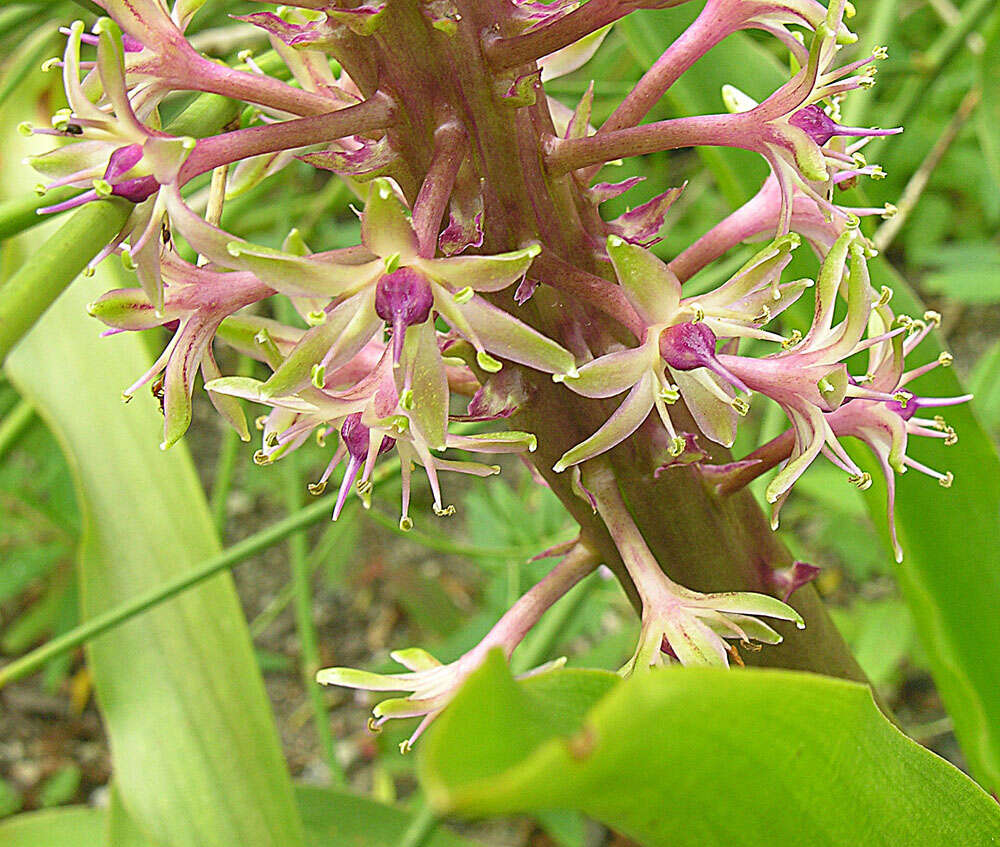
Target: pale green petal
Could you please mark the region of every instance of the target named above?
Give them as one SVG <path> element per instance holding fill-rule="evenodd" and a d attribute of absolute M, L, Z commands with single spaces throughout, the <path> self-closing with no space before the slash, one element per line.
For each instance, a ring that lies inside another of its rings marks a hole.
<path fill-rule="evenodd" d="M 253 272 L 266 284 L 283 293 L 300 296 L 321 296 L 331 298 L 350 294 L 374 282 L 381 273 L 384 264 L 378 260 L 360 265 L 347 265 L 321 260 L 308 256 L 302 256 L 240 241 L 231 241 L 227 246 L 227 250 L 239 268 Z"/>
<path fill-rule="evenodd" d="M 384 675 L 353 668 L 336 667 L 321 670 L 317 672 L 316 679 L 318 683 L 372 691 L 399 691 L 412 690 L 412 674 L 404 675 Z"/>
<path fill-rule="evenodd" d="M 641 378 L 643 373 L 659 363 L 659 354 L 655 347 L 645 346 L 613 352 L 593 360 L 580 367 L 577 376 L 561 378 L 560 381 L 577 394 L 592 398 L 604 398 L 614 396 L 628 390 Z"/>
<path fill-rule="evenodd" d="M 684 615 L 684 621 L 675 621 L 670 617 L 663 621 L 664 635 L 682 665 L 728 667 L 728 659 L 723 639 L 692 615 Z"/>
<path fill-rule="evenodd" d="M 479 297 L 475 296 L 465 303 L 458 305 L 458 309 L 467 323 L 488 351 L 506 359 L 552 374 L 576 374 L 575 359 L 569 351 L 524 323 Z"/>
<path fill-rule="evenodd" d="M 804 628 L 804 621 L 797 611 L 787 604 L 769 595 L 746 592 L 726 592 L 706 595 L 696 603 L 687 603 L 686 605 L 708 608 L 725 613 L 734 613 L 746 615 L 760 615 L 795 622 L 799 628 Z"/>
<path fill-rule="evenodd" d="M 718 395 L 722 390 L 717 377 L 703 367 L 687 372 L 670 369 L 671 378 L 676 383 L 691 414 L 702 433 L 711 440 L 726 447 L 732 446 L 737 432 L 738 416 L 732 405 L 722 400 Z M 706 385 L 706 381 L 711 381 L 715 387 L 715 391 Z"/>
<path fill-rule="evenodd" d="M 407 265 L 417 254 L 417 238 L 410 221 L 408 211 L 398 198 L 390 181 L 382 176 L 373 180 L 370 184 L 368 197 L 362 217 L 362 241 L 367 248 L 383 259 L 398 254 L 401 264 Z"/>
<path fill-rule="evenodd" d="M 262 404 L 301 413 L 314 413 L 318 411 L 318 406 L 293 395 L 278 397 L 268 395 L 263 391 L 264 383 L 253 378 L 237 376 L 230 376 L 211 380 L 204 385 L 207 391 L 248 400 Z"/>
<path fill-rule="evenodd" d="M 414 700 L 407 698 L 395 698 L 377 703 L 372 712 L 376 718 L 396 719 L 414 717 L 425 715 L 435 707 L 435 703 L 431 700 Z"/>
<path fill-rule="evenodd" d="M 523 277 L 533 259 L 541 251 L 537 243 L 523 249 L 490 256 L 459 256 L 435 259 L 413 258 L 408 265 L 417 268 L 440 283 L 456 290 L 468 288 L 478 291 L 496 291 L 507 287 Z"/>
<path fill-rule="evenodd" d="M 209 391 L 210 400 L 217 411 L 233 428 L 244 442 L 250 442 L 250 434 L 243 408 L 237 399 L 231 396 L 220 393 Z M 210 344 L 202 359 L 201 368 L 204 383 L 208 384 L 221 377 L 221 372 L 215 360 Z"/>
<path fill-rule="evenodd" d="M 545 82 L 569 74 L 583 66 L 596 52 L 614 24 L 608 24 L 576 41 L 539 59 L 538 66 L 542 68 L 541 81 Z"/>
<path fill-rule="evenodd" d="M 537 446 L 537 437 L 530 433 L 518 431 L 503 431 L 499 432 L 463 435 L 448 434 L 446 443 L 449 448 L 461 449 L 473 452 L 494 453 L 509 453 L 534 452 Z"/>
<path fill-rule="evenodd" d="M 414 647 L 390 652 L 391 658 L 411 671 L 415 672 L 432 670 L 442 666 L 442 663 L 429 653 L 421 648 Z"/>
<path fill-rule="evenodd" d="M 286 359 L 265 384 L 264 391 L 267 396 L 293 393 L 311 380 L 313 365 L 324 364 L 328 373 L 335 370 L 355 355 L 372 338 L 383 324 L 374 311 L 374 288 L 367 288 L 345 300 L 327 315 L 325 322 L 308 330 Z"/>
<path fill-rule="evenodd" d="M 402 389 L 403 378 L 408 375 L 413 395 L 412 409 L 407 410 L 407 415 L 417 432 L 432 449 L 444 449 L 446 441 L 449 393 L 445 368 L 438 348 L 433 319 L 418 325 L 407 327 L 401 361 L 396 373 L 397 388 Z"/>
<path fill-rule="evenodd" d="M 657 324 L 672 321 L 677 312 L 681 294 L 681 285 L 675 274 L 660 260 L 646 249 L 629 243 L 617 236 L 611 235 L 607 241 L 607 249 L 618 279 L 630 301 L 643 320 L 648 324 Z"/>
<path fill-rule="evenodd" d="M 584 441 L 567 451 L 554 466 L 553 470 L 560 472 L 571 466 L 592 458 L 610 449 L 635 432 L 648 416 L 654 405 L 656 390 L 656 377 L 652 372 L 647 371 L 615 412 L 600 429 Z"/>

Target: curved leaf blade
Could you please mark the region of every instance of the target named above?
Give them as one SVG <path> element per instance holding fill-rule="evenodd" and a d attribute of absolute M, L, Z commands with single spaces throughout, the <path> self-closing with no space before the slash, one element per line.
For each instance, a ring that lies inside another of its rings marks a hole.
<path fill-rule="evenodd" d="M 460 692 L 426 738 L 420 770 L 427 796 L 443 811 L 470 816 L 508 814 L 540 809 L 575 809 L 595 817 L 649 847 L 794 844 L 825 845 L 979 845 L 1000 843 L 1000 807 L 965 775 L 898 732 L 879 711 L 863 685 L 799 672 L 671 667 L 614 684 L 602 697 L 597 685 L 589 691 L 591 707 L 583 714 L 579 681 L 555 672 L 517 683 L 500 655 L 495 653 Z M 573 709 L 560 709 L 559 690 L 572 692 Z"/>
<path fill-rule="evenodd" d="M 112 745 L 116 783 L 123 806 L 138 827 L 167 845 L 283 845 L 303 845 L 302 829 L 266 697 L 231 576 L 223 574 L 96 639 L 89 647 L 89 663 Z M 162 422 L 151 398 L 121 407 L 120 389 L 150 365 L 142 339 L 126 333 L 100 342 L 85 316 L 85 304 L 104 290 L 123 283 L 107 277 L 108 262 L 92 280 L 78 279 L 9 357 L 6 368 L 12 380 L 57 434 L 73 466 L 86 526 L 80 560 L 82 617 L 90 617 L 185 572 L 219 550 L 214 528 L 189 455 L 181 444 L 165 454 L 155 444 Z"/>

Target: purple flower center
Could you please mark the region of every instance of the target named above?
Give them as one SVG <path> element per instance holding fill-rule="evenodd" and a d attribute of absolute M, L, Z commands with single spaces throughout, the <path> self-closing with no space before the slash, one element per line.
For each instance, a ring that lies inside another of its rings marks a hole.
<path fill-rule="evenodd" d="M 805 132 L 814 142 L 821 146 L 825 144 L 834 136 L 838 134 L 838 125 L 818 106 L 814 104 L 807 106 L 793 114 L 789 119 L 790 124 Z"/>
<path fill-rule="evenodd" d="M 341 434 L 344 443 L 352 459 L 362 461 L 367 457 L 370 441 L 369 428 L 361 422 L 362 413 L 354 413 L 346 417 L 341 429 Z M 380 455 L 390 450 L 395 444 L 395 440 L 387 436 L 383 439 L 378 451 Z"/>
<path fill-rule="evenodd" d="M 112 194 L 137 203 L 145 200 L 150 196 L 158 191 L 160 186 L 154 176 L 149 175 L 120 180 L 119 178 L 130 171 L 143 158 L 143 148 L 138 143 L 117 148 L 109 157 L 108 164 L 104 174 L 104 179 L 112 185 Z"/>
<path fill-rule="evenodd" d="M 376 285 L 375 308 L 377 315 L 392 326 L 394 361 L 399 363 L 406 327 L 423 323 L 428 319 L 433 303 L 433 294 L 429 283 L 423 275 L 411 268 L 401 268 L 393 272 L 382 276 Z"/>
<path fill-rule="evenodd" d="M 688 371 L 701 367 L 712 367 L 715 362 L 716 346 L 716 337 L 713 331 L 702 323 L 684 323 L 669 327 L 662 331 L 659 342 L 661 358 L 669 365 L 677 370 Z"/>

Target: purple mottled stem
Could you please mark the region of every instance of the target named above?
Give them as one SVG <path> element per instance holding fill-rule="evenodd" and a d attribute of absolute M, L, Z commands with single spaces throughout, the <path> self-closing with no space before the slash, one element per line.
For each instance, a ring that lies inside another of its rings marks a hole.
<path fill-rule="evenodd" d="M 618 159 L 685 147 L 702 146 L 724 146 L 755 150 L 760 134 L 756 120 L 748 125 L 747 113 L 733 114 L 720 114 L 674 119 L 602 133 L 582 138 L 558 138 L 550 135 L 544 142 L 545 163 L 552 175 L 559 175 L 569 171 Z"/>
<path fill-rule="evenodd" d="M 479 647 L 485 649 L 501 646 L 509 658 L 514 649 L 548 609 L 580 581 L 594 570 L 600 562 L 599 554 L 579 541 L 561 561 L 540 581 L 514 603 L 484 638 Z"/>
<path fill-rule="evenodd" d="M 737 244 L 761 231 L 761 222 L 765 219 L 767 200 L 761 192 L 718 223 L 668 263 L 668 267 L 675 273 L 681 282 L 688 280 L 697 272 L 720 257 Z"/>
<path fill-rule="evenodd" d="M 460 123 L 448 121 L 439 126 L 435 131 L 433 159 L 413 207 L 413 226 L 418 238 L 419 254 L 427 259 L 433 257 L 436 251 L 440 225 L 467 148 L 467 135 Z"/>
<path fill-rule="evenodd" d="M 664 584 L 677 585 L 662 572 L 622 496 L 614 469 L 605 459 L 596 458 L 585 465 L 583 483 L 593 496 L 599 514 L 613 541 L 644 604 L 650 599 L 662 592 Z"/>
<path fill-rule="evenodd" d="M 531 62 L 569 45 L 639 9 L 652 9 L 680 5 L 688 0 L 601 0 L 591 0 L 586 4 L 549 24 L 538 28 L 526 34 L 506 38 L 490 33 L 484 38 L 483 49 L 488 62 L 496 69 L 506 69 Z"/>
<path fill-rule="evenodd" d="M 612 113 L 598 131 L 599 135 L 637 125 L 653 108 L 675 81 L 703 55 L 733 31 L 732 15 L 726 16 L 710 0 L 694 22 L 668 47 L 654 64 L 640 79 L 633 89 Z"/>
<path fill-rule="evenodd" d="M 772 469 L 790 456 L 794 445 L 794 430 L 789 429 L 766 444 L 749 454 L 742 460 L 736 464 L 738 467 L 718 480 L 715 485 L 715 491 L 720 496 L 725 496 L 740 490 L 763 474 Z"/>
<path fill-rule="evenodd" d="M 563 260 L 550 250 L 544 248 L 532 264 L 531 275 L 554 288 L 601 310 L 632 332 L 637 339 L 641 339 L 645 326 L 620 287 L 612 282 L 583 270 Z"/>
<path fill-rule="evenodd" d="M 325 95 L 293 87 L 273 77 L 232 69 L 207 59 L 191 50 L 182 62 L 171 63 L 168 70 L 173 72 L 179 67 L 184 68 L 180 74 L 169 74 L 172 85 L 176 88 L 212 93 L 298 115 L 318 115 L 329 112 L 333 102 Z"/>
<path fill-rule="evenodd" d="M 326 142 L 347 136 L 383 129 L 392 123 L 396 104 L 389 96 L 379 92 L 370 99 L 356 105 L 322 114 L 229 132 L 199 140 L 195 148 L 180 170 L 179 182 L 183 184 L 198 175 L 220 166 L 254 156 Z"/>

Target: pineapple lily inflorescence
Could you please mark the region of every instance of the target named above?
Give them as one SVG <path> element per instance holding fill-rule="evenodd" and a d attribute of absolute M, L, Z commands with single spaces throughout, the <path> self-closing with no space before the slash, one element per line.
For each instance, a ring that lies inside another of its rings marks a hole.
<path fill-rule="evenodd" d="M 843 96 L 871 84 L 882 52 L 841 59 L 855 38 L 844 22 L 854 9 L 844 0 L 712 0 L 596 131 L 591 125 L 592 88 L 573 109 L 546 97 L 543 82 L 584 64 L 614 22 L 637 10 L 676 7 L 685 0 L 388 0 L 372 3 L 305 0 L 240 18 L 264 30 L 283 73 L 269 76 L 251 56 L 237 69 L 199 54 L 183 31 L 205 0 L 97 0 L 106 13 L 88 33 L 81 22 L 70 24 L 61 65 L 68 104 L 45 128 L 25 128 L 69 142 L 30 161 L 52 186 L 77 186 L 81 193 L 44 213 L 114 196 L 134 204 L 126 225 L 94 262 L 116 252 L 136 271 L 140 287 L 107 292 L 90 309 L 113 332 L 167 326 L 174 334 L 160 358 L 125 394 L 149 383 L 162 390 L 165 449 L 188 428 L 197 371 L 218 411 L 249 441 L 241 399 L 268 406 L 257 463 L 269 465 L 314 436 L 331 441 L 329 467 L 309 489 L 318 494 L 338 465 L 345 464 L 333 518 L 353 491 L 367 498 L 380 455 L 396 452 L 402 478 L 401 528 L 409 530 L 412 473 L 419 465 L 428 478 L 436 515 L 450 515 L 438 478 L 442 470 L 490 477 L 501 468 L 447 453 L 519 453 L 557 493 L 582 527 L 552 572 L 512 607 L 480 645 L 449 666 L 414 648 L 393 654 L 410 672 L 386 677 L 338 667 L 320 672 L 322 682 L 411 694 L 376 706 L 374 726 L 392 717 L 424 716 L 418 735 L 491 648 L 509 655 L 547 607 L 602 561 L 620 578 L 642 617 L 641 637 L 625 674 L 666 662 L 725 665 L 739 656 L 727 640 L 779 643 L 783 637 L 761 617 L 804 624 L 785 600 L 817 571 L 791 558 L 764 529 L 744 486 L 777 467 L 765 491 L 774 524 L 797 479 L 821 454 L 862 489 L 872 482 L 840 442 L 847 435 L 867 443 L 885 474 L 891 528 L 895 474 L 914 468 L 950 485 L 952 479 L 906 456 L 911 434 L 956 441 L 954 430 L 921 410 L 965 400 L 915 397 L 908 383 L 949 357 L 909 369 L 905 359 L 939 320 L 932 312 L 917 319 L 892 312 L 889 289 L 874 290 L 866 264 L 875 251 L 860 229 L 860 217 L 891 212 L 836 204 L 836 186 L 881 174 L 860 152 L 870 137 L 898 132 L 842 126 L 837 117 Z M 639 181 L 597 182 L 602 165 L 624 157 L 704 145 L 747 149 L 766 159 L 771 173 L 757 195 L 665 264 L 650 251 L 681 186 L 608 221 L 599 207 Z M 269 175 L 297 159 L 346 179 L 363 203 L 360 245 L 313 253 L 294 229 L 279 249 L 252 244 L 217 225 L 228 185 Z M 681 74 L 727 35 L 750 27 L 773 35 L 792 56 L 791 78 L 759 104 L 729 85 L 721 92 L 727 113 L 640 123 Z M 177 89 L 221 94 L 247 104 L 239 127 L 201 138 L 171 136 L 160 127 L 158 105 Z M 739 422 L 761 395 L 777 403 L 788 420 L 788 431 L 738 460 L 729 455 Z M 684 282 L 744 240 L 762 246 L 736 273 L 708 292 L 686 295 Z M 217 340 L 267 365 L 267 380 L 222 375 L 212 350 Z M 810 329 L 783 335 L 776 318 L 803 295 L 816 302 Z M 817 278 L 786 280 L 782 275 L 804 238 L 821 260 Z M 252 307 L 278 294 L 289 297 L 307 329 L 279 323 Z M 666 576 L 664 568 L 713 588 L 756 588 L 781 594 L 691 591 Z M 187 185 L 213 171 L 205 215 Z M 180 258 L 178 236 L 198 254 L 197 264 Z M 467 426 L 493 420 L 499 432 Z"/>

